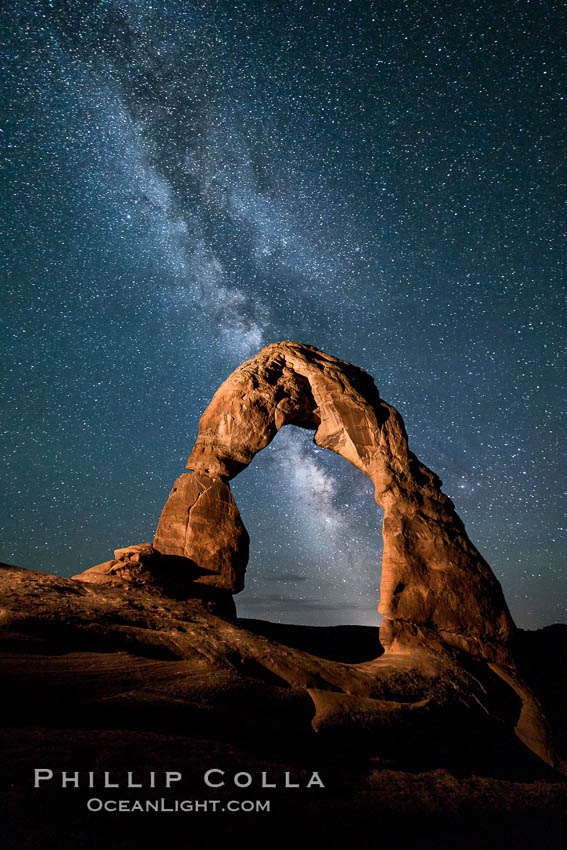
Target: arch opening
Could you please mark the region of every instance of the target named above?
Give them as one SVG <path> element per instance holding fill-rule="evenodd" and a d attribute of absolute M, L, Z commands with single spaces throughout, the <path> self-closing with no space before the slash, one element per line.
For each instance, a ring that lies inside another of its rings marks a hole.
<path fill-rule="evenodd" d="M 372 482 L 334 453 L 323 450 L 313 443 L 313 432 L 294 427 L 282 427 L 273 440 L 251 464 L 249 470 L 230 484 L 243 521 L 250 536 L 250 553 L 244 589 L 235 599 L 239 617 L 261 618 L 276 622 L 318 626 L 354 625 L 375 626 L 380 622 L 376 612 L 382 550 L 381 526 L 384 512 L 374 503 Z"/>

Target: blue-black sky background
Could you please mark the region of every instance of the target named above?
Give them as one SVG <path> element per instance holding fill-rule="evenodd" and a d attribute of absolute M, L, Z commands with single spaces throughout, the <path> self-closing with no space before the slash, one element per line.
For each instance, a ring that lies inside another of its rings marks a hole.
<path fill-rule="evenodd" d="M 152 539 L 160 511 L 195 439 L 199 417 L 222 379 L 265 344 L 285 339 L 305 342 L 361 366 L 373 376 L 382 395 L 404 415 L 411 447 L 442 479 L 472 539 L 498 575 L 518 625 L 536 627 L 567 619 L 564 518 L 562 289 L 565 180 L 562 4 L 552 2 L 459 0 L 433 2 L 252 0 L 6 0 L 2 9 L 4 278 L 2 293 L 2 560 L 67 576 L 112 557 L 113 548 Z M 314 624 L 377 623 L 381 517 L 373 501 L 370 482 L 341 458 L 312 446 L 312 433 L 288 427 L 232 485 L 252 542 L 246 588 L 237 600 L 240 615 Z"/>

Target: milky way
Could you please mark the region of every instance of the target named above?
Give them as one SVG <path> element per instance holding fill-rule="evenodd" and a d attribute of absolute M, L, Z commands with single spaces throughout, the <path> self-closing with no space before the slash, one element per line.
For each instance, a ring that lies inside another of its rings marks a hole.
<path fill-rule="evenodd" d="M 412 450 L 440 475 L 473 540 L 500 579 L 517 623 L 533 627 L 567 619 L 562 448 L 562 230 L 566 163 L 560 142 L 563 104 L 559 4 L 463 2 L 204 2 L 132 0 L 22 0 L 3 7 L 5 219 L 1 370 L 3 375 L 2 559 L 22 566 L 69 575 L 111 557 L 113 548 L 152 539 L 161 508 L 193 444 L 200 415 L 221 380 L 265 344 L 285 339 L 302 341 L 363 367 L 405 419 Z M 312 434 L 290 426 L 232 484 L 253 544 L 246 589 L 237 599 L 240 614 L 307 623 L 376 623 L 381 521 L 368 481 L 345 461 L 312 445 Z"/>

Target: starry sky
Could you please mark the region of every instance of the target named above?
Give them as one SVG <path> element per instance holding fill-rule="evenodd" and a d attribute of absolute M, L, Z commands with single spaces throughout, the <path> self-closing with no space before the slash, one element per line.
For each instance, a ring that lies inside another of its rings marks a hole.
<path fill-rule="evenodd" d="M 2 157 L 4 166 L 1 343 L 3 460 L 0 471 L 2 561 L 67 576 L 112 557 L 113 548 L 152 539 L 162 506 L 192 447 L 200 416 L 222 379 L 265 344 L 286 339 L 307 343 L 368 370 L 383 396 L 403 413 L 411 447 L 442 479 L 471 537 L 500 580 L 516 623 L 528 629 L 567 620 L 563 444 L 564 306 L 562 283 L 565 181 L 561 4 L 534 0 L 375 0 L 6 0 L 2 10 Z M 341 458 L 312 445 L 312 433 L 290 426 L 232 484 L 252 544 L 245 590 L 236 598 L 239 615 L 315 625 L 377 622 L 381 517 L 368 480 Z"/>

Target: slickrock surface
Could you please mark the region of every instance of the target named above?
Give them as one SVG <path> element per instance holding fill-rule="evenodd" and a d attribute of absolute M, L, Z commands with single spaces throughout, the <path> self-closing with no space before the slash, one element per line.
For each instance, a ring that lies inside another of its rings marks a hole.
<path fill-rule="evenodd" d="M 198 437 L 186 466 L 194 472 L 178 478 L 162 514 L 154 541 L 155 549 L 165 554 L 183 555 L 194 560 L 206 573 L 196 581 L 238 592 L 243 586 L 247 555 L 247 537 L 227 482 L 246 467 L 258 451 L 266 447 L 283 425 L 292 424 L 315 430 L 314 442 L 341 455 L 373 480 L 376 502 L 385 510 L 383 526 L 384 547 L 379 610 L 386 619 L 381 632 L 384 645 L 445 643 L 483 657 L 506 661 L 506 645 L 515 630 L 497 578 L 468 537 L 450 499 L 441 492 L 441 480 L 410 452 L 401 415 L 381 398 L 372 378 L 362 370 L 309 346 L 288 341 L 266 346 L 258 355 L 240 366 L 218 389 L 200 421 Z"/>
<path fill-rule="evenodd" d="M 140 583 L 78 581 L 7 566 L 0 566 L 0 674 L 3 686 L 1 736 L 3 783 L 0 798 L 4 846 L 53 849 L 87 847 L 137 848 L 155 846 L 166 831 L 180 831 L 192 847 L 206 847 L 220 836 L 242 843 L 260 835 L 262 846 L 308 846 L 307 834 L 318 840 L 347 840 L 355 827 L 368 838 L 376 827 L 399 847 L 498 847 L 504 838 L 516 848 L 562 847 L 567 807 L 567 784 L 548 764 L 561 768 L 561 745 L 539 739 L 533 753 L 514 732 L 527 705 L 517 691 L 537 687 L 547 712 L 564 722 L 567 703 L 562 673 L 567 660 L 567 626 L 522 635 L 515 667 L 499 667 L 457 652 L 406 647 L 381 653 L 377 629 L 296 627 L 219 617 L 204 599 L 174 599 Z M 224 807 L 229 800 L 271 799 L 272 814 L 228 817 L 175 813 L 155 815 L 88 814 L 85 801 L 92 799 L 218 799 Z M 37 791 L 31 783 L 36 767 L 95 773 L 97 787 L 62 791 L 57 781 Z M 185 784 L 171 791 L 125 788 L 129 770 L 136 779 L 166 770 L 182 772 Z M 324 791 L 260 789 L 261 772 L 280 782 L 287 772 L 304 783 L 315 769 L 325 781 Z M 210 768 L 225 770 L 227 786 L 213 791 L 203 786 L 203 771 Z M 250 772 L 254 785 L 237 789 L 228 778 L 240 771 Z M 100 789 L 102 771 L 110 771 L 120 790 Z M 533 843 L 545 832 L 545 845 Z"/>
<path fill-rule="evenodd" d="M 212 688 L 217 678 L 244 676 L 269 687 L 293 689 L 305 728 L 351 740 L 370 741 L 379 752 L 420 754 L 432 748 L 447 753 L 469 748 L 471 740 L 479 753 L 486 742 L 488 759 L 495 740 L 516 759 L 533 759 L 533 753 L 546 764 L 561 769 L 563 757 L 555 744 L 539 699 L 515 662 L 510 667 L 477 660 L 464 653 L 404 646 L 377 652 L 356 663 L 339 662 L 319 648 L 315 654 L 299 648 L 297 641 L 277 640 L 286 630 L 266 624 L 236 620 L 208 598 L 173 599 L 142 585 L 66 579 L 15 567 L 0 567 L 0 635 L 5 641 L 14 636 L 20 648 L 33 645 L 25 641 L 56 641 L 68 651 L 130 651 L 143 657 L 190 662 L 184 687 L 175 691 L 191 700 L 202 691 L 204 674 Z M 149 679 L 149 693 L 155 694 L 155 683 Z M 348 653 L 349 639 L 346 631 L 344 651 Z"/>

